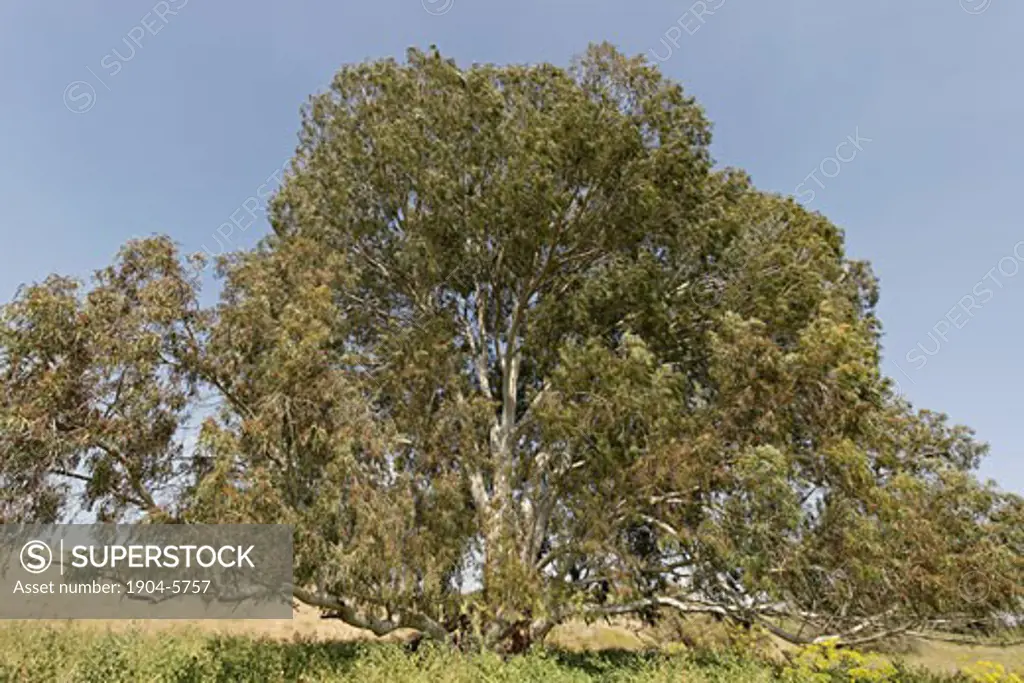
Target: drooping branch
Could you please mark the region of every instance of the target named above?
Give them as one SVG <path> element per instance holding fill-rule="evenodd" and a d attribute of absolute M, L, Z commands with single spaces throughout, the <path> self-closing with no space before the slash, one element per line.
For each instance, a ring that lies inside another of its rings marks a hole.
<path fill-rule="evenodd" d="M 338 618 L 353 627 L 371 631 L 379 638 L 401 628 L 413 629 L 434 640 L 447 643 L 449 635 L 442 625 L 425 615 L 411 610 L 400 610 L 395 619 L 380 619 L 360 613 L 344 601 L 298 587 L 292 587 L 292 593 L 295 598 L 308 605 L 328 610 L 327 618 Z"/>

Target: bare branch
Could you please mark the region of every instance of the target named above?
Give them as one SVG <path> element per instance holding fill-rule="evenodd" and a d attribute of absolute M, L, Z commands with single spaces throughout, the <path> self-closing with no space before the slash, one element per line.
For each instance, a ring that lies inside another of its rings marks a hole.
<path fill-rule="evenodd" d="M 439 623 L 420 613 L 405 610 L 398 612 L 396 619 L 379 619 L 365 615 L 361 615 L 353 608 L 343 601 L 297 587 L 292 587 L 292 595 L 305 604 L 331 611 L 327 618 L 338 618 L 353 627 L 372 631 L 378 638 L 401 628 L 414 629 L 435 640 L 447 642 L 450 635 Z"/>

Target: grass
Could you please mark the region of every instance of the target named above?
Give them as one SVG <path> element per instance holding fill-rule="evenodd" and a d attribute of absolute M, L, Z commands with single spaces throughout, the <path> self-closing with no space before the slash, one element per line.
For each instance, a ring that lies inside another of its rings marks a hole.
<path fill-rule="evenodd" d="M 885 658 L 822 650 L 801 653 L 795 660 L 760 648 L 757 658 L 742 654 L 714 622 L 691 625 L 695 633 L 681 634 L 692 646 L 664 645 L 667 634 L 646 632 L 630 624 L 567 625 L 554 634 L 549 648 L 506 660 L 490 654 L 464 654 L 424 646 L 414 653 L 398 642 L 367 642 L 355 639 L 363 634 L 334 621 L 319 620 L 312 612 L 297 614 L 294 620 L 251 622 L 8 622 L 0 625 L 0 681 L 118 682 L 123 681 L 354 681 L 376 683 L 548 681 L 555 683 L 601 681 L 625 683 L 684 681 L 699 683 L 825 683 L 898 681 L 908 683 L 1024 682 L 1009 672 L 1016 667 L 1024 671 L 1024 648 L 1001 649 L 988 646 L 967 647 L 945 643 L 908 644 L 896 668 Z M 974 676 L 955 673 L 973 666 Z"/>
<path fill-rule="evenodd" d="M 682 655 L 670 656 L 619 651 L 580 654 L 539 651 L 506 661 L 489 654 L 466 655 L 432 648 L 411 652 L 396 644 L 336 643 L 308 640 L 281 642 L 265 638 L 212 634 L 194 630 L 160 634 L 141 630 L 115 631 L 85 630 L 56 626 L 19 625 L 0 629 L 0 681 L 91 681 L 109 683 L 124 681 L 358 681 L 362 683 L 413 683 L 445 680 L 454 683 L 548 681 L 554 683 L 599 681 L 646 682 L 687 680 L 696 682 L 777 681 L 773 668 L 753 661 L 730 657 L 701 661 Z"/>
<path fill-rule="evenodd" d="M 935 671 L 953 672 L 962 670 L 980 661 L 991 662 L 1002 666 L 1011 671 L 1019 672 L 1024 676 L 1024 646 L 1002 647 L 986 644 L 971 645 L 919 640 L 911 643 L 907 652 L 901 654 L 901 658 L 908 663 Z"/>

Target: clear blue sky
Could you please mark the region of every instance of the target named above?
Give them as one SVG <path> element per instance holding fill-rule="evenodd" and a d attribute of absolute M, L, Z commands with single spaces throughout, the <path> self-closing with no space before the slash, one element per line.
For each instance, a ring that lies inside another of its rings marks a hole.
<path fill-rule="evenodd" d="M 213 233 L 233 215 L 247 230 L 234 229 L 232 247 L 250 246 L 267 228 L 262 220 L 251 226 L 241 204 L 271 178 L 294 148 L 299 106 L 343 63 L 402 53 L 409 45 L 436 45 L 461 62 L 566 62 L 591 41 L 610 40 L 628 53 L 646 53 L 698 97 L 715 124 L 714 154 L 719 163 L 746 168 L 761 188 L 796 194 L 846 230 L 851 255 L 871 260 L 881 280 L 887 368 L 916 405 L 939 409 L 975 428 L 994 450 L 982 473 L 1024 493 L 1021 337 L 1024 330 L 1024 217 L 1020 208 L 1024 105 L 1022 82 L 1024 3 L 1001 0 L 866 0 L 839 2 L 708 0 L 703 3 L 624 0 L 362 0 L 343 2 L 224 0 L 83 0 L 59 3 L 7 0 L 0 5 L 0 52 L 3 80 L 0 126 L 0 300 L 8 300 L 18 286 L 56 272 L 83 275 L 108 263 L 120 243 L 132 236 L 165 231 L 190 250 L 221 250 Z M 859 131 L 860 149 L 844 145 L 835 159 L 837 145 Z"/>

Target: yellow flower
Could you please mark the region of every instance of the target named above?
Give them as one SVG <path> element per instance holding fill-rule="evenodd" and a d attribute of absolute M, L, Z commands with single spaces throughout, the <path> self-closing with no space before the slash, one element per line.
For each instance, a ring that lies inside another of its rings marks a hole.
<path fill-rule="evenodd" d="M 966 667 L 963 671 L 970 679 L 976 683 L 1024 683 L 1024 678 L 1015 673 L 1007 671 L 1005 667 L 1001 664 L 989 661 L 982 660 L 977 662 L 972 666 Z"/>

